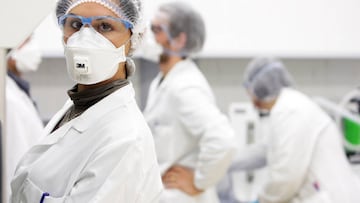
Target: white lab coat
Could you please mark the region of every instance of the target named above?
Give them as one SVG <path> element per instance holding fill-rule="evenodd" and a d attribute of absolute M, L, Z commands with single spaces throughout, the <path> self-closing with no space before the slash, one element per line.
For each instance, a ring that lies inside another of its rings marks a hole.
<path fill-rule="evenodd" d="M 360 182 L 358 178 L 351 169 L 343 150 L 340 134 L 334 123 L 328 115 L 319 108 L 316 104 L 303 94 L 295 90 L 288 88 L 284 88 L 281 93 L 276 103 L 271 111 L 269 120 L 271 128 L 270 137 L 267 148 L 267 160 L 269 173 L 268 180 L 264 186 L 260 194 L 260 203 L 266 203 L 351 203 L 360 202 Z"/>
<path fill-rule="evenodd" d="M 51 195 L 46 197 L 44 203 L 116 203 L 157 203 L 162 186 L 151 133 L 135 101 L 133 88 L 131 84 L 114 92 L 89 108 L 81 115 L 68 122 L 56 130 L 50 133 L 71 105 L 72 101 L 67 101 L 63 108 L 52 118 L 46 128 L 50 134 L 43 139 L 40 144 L 33 147 L 24 157 L 18 166 L 15 177 L 12 182 L 12 203 L 38 203 L 45 192 Z"/>
<path fill-rule="evenodd" d="M 191 168 L 195 173 L 195 186 L 200 189 L 205 189 L 203 193 L 194 197 L 189 196 L 181 191 L 173 189 L 172 190 L 166 189 L 161 198 L 161 203 L 215 203 L 219 202 L 215 189 L 215 185 L 224 174 L 229 165 L 234 153 L 234 135 L 227 118 L 222 114 L 216 106 L 214 97 L 208 83 L 195 64 L 190 60 L 183 60 L 175 65 L 166 76 L 160 85 L 161 73 L 153 80 L 150 87 L 148 99 L 144 114 L 154 136 L 156 150 L 161 173 L 164 174 L 172 165 L 179 165 Z"/>
<path fill-rule="evenodd" d="M 5 178 L 7 194 L 5 195 L 9 196 L 10 192 L 10 183 L 15 171 L 16 166 L 22 157 L 26 152 L 28 150 L 44 136 L 44 127 L 39 115 L 32 101 L 24 91 L 20 89 L 13 79 L 8 76 L 6 76 L 6 128 L 6 161 L 5 159 L 6 166 L 5 171 L 6 175 Z"/>

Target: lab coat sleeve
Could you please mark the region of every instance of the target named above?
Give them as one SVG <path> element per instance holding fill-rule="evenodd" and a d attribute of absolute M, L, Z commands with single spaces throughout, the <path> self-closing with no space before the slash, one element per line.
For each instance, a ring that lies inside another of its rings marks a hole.
<path fill-rule="evenodd" d="M 233 130 L 230 125 L 228 119 L 217 108 L 212 96 L 206 91 L 197 87 L 191 87 L 187 86 L 174 93 L 174 103 L 180 117 L 181 122 L 190 133 L 191 135 L 196 136 L 199 140 L 199 153 L 195 171 L 195 186 L 200 189 L 205 189 L 214 186 L 224 175 L 230 164 L 235 151 L 235 139 Z"/>
<path fill-rule="evenodd" d="M 146 160 L 143 148 L 133 141 L 125 143 L 111 143 L 98 150 L 90 162 L 89 162 L 76 183 L 73 188 L 70 195 L 65 202 L 78 203 L 88 202 L 91 203 L 107 203 L 111 202 L 116 203 L 157 203 L 162 188 L 160 176 L 156 162 L 152 167 L 148 168 L 148 162 L 152 162 L 154 160 Z"/>
<path fill-rule="evenodd" d="M 255 143 L 244 148 L 239 150 L 236 157 L 235 158 L 229 169 L 231 171 L 237 171 L 252 170 L 260 168 L 265 166 L 266 164 L 266 147 L 265 143 L 259 142 L 260 143 Z"/>
<path fill-rule="evenodd" d="M 272 139 L 269 139 L 268 152 L 268 165 L 269 175 L 268 180 L 260 194 L 260 203 L 279 203 L 288 202 L 294 197 L 301 186 L 306 176 L 311 160 L 311 158 L 317 135 L 312 129 L 311 122 L 308 117 L 299 115 L 299 112 L 293 111 L 291 112 L 283 112 L 274 119 L 272 123 L 273 130 Z"/>
<path fill-rule="evenodd" d="M 6 164 L 4 170 L 6 174 L 5 181 L 8 192 L 10 192 L 10 183 L 12 178 L 13 178 L 16 167 L 22 156 L 34 145 L 42 138 L 44 134 L 44 130 L 42 122 L 31 100 L 24 93 L 19 90 L 11 79 L 7 77 L 6 90 L 6 128 L 7 132 L 6 147 L 6 159 L 5 157 Z"/>

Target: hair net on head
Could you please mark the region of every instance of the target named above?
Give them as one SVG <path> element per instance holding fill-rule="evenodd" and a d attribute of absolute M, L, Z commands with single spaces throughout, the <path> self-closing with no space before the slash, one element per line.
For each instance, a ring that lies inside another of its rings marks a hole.
<path fill-rule="evenodd" d="M 278 60 L 270 58 L 258 58 L 251 61 L 248 65 L 245 71 L 244 80 L 244 84 L 245 88 L 259 100 L 262 101 L 267 101 L 271 100 L 275 98 L 279 95 L 282 88 L 290 86 L 293 84 L 292 78 L 288 72 L 283 64 Z"/>
<path fill-rule="evenodd" d="M 201 50 L 204 44 L 206 35 L 205 26 L 204 22 L 200 14 L 186 4 L 178 2 L 173 2 L 171 3 L 167 3 L 160 6 L 159 11 L 167 14 L 168 18 L 169 25 L 168 30 L 171 38 L 175 38 L 183 31 L 186 35 L 187 39 L 186 44 L 182 51 L 183 52 L 188 54 L 191 53 L 195 53 Z"/>
<path fill-rule="evenodd" d="M 90 2 L 98 3 L 111 10 L 121 18 L 125 19 L 133 24 L 131 40 L 131 48 L 130 53 L 132 53 L 139 45 L 145 31 L 145 25 L 143 17 L 143 12 L 141 0 L 58 0 L 56 8 L 56 15 L 58 19 L 62 16 L 66 14 L 73 8 L 80 4 Z"/>

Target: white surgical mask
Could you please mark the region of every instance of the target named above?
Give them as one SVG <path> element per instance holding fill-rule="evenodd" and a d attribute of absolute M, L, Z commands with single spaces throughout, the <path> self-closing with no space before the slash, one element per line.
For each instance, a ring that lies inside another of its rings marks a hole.
<path fill-rule="evenodd" d="M 9 56 L 15 60 L 16 64 L 16 68 L 19 72 L 23 73 L 36 71 L 37 70 L 42 59 L 41 58 L 41 52 L 39 48 L 35 42 L 30 37 L 30 40 L 20 48 L 16 49 L 15 49 L 9 53 Z"/>
<path fill-rule="evenodd" d="M 162 46 L 155 41 L 154 37 L 152 32 L 147 32 L 147 33 L 144 37 L 142 45 L 141 43 L 141 48 L 137 50 L 137 54 L 138 52 L 143 58 L 151 61 L 157 63 L 159 62 L 159 57 L 163 50 Z"/>
<path fill-rule="evenodd" d="M 119 63 L 126 61 L 125 48 L 125 44 L 118 48 L 117 48 L 107 39 L 102 35 L 94 30 L 93 28 L 83 27 L 81 30 L 75 33 L 67 40 L 67 44 L 65 46 L 65 55 L 67 64 L 67 68 L 70 78 L 79 84 L 86 84 L 84 85 L 95 84 L 107 80 L 114 76 L 118 69 Z"/>

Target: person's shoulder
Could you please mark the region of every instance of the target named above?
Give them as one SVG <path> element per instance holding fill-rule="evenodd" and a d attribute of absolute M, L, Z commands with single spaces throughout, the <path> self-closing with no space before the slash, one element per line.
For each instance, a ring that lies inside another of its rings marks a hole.
<path fill-rule="evenodd" d="M 323 118 L 327 117 L 327 116 L 317 104 L 307 95 L 295 89 L 289 88 L 284 88 L 281 93 L 279 99 L 274 108 L 274 114 L 281 115 L 285 115 L 300 119 L 300 117 L 304 118 L 308 120 L 315 120 L 318 118 Z"/>
<path fill-rule="evenodd" d="M 32 101 L 29 97 L 29 96 L 24 93 L 16 84 L 11 78 L 7 78 L 6 81 L 6 95 L 5 99 L 7 104 L 7 108 L 11 108 L 18 112 L 28 112 L 29 110 L 37 112 L 36 111 L 35 107 Z"/>
<path fill-rule="evenodd" d="M 291 88 L 283 88 L 278 99 L 279 106 L 282 106 L 283 108 L 300 109 L 305 107 L 308 106 L 311 101 L 309 97 L 303 93 L 295 89 Z"/>
<path fill-rule="evenodd" d="M 6 87 L 5 85 L 6 91 L 6 99 L 9 100 L 15 100 L 19 99 L 18 97 L 22 95 L 20 88 L 18 87 L 13 79 L 7 76 L 6 79 Z"/>
<path fill-rule="evenodd" d="M 201 74 L 196 63 L 190 59 L 186 59 L 176 63 L 172 68 L 172 72 L 174 72 L 174 78 L 181 78 L 186 77 L 184 78 L 195 77 L 201 75 Z"/>
<path fill-rule="evenodd" d="M 299 109 L 301 111 L 307 111 L 305 110 L 313 111 L 314 109 L 318 109 L 320 108 L 309 96 L 302 92 L 294 89 L 288 88 L 287 87 L 285 91 L 288 93 L 285 95 L 289 100 L 289 102 L 287 102 L 289 106 L 295 109 Z"/>
<path fill-rule="evenodd" d="M 177 69 L 176 75 L 174 75 L 173 80 L 171 84 L 174 88 L 178 88 L 182 89 L 190 86 L 201 87 L 207 87 L 208 83 L 205 77 L 198 67 L 193 61 L 189 60 L 185 60 L 181 62 L 174 67 Z"/>
<path fill-rule="evenodd" d="M 283 88 L 280 93 L 276 100 L 275 104 L 272 109 L 270 115 L 272 115 L 272 119 L 279 119 L 284 120 L 282 119 L 287 118 L 291 115 L 292 116 L 298 114 L 298 112 L 301 112 L 304 107 L 303 102 L 304 102 L 304 98 L 303 97 L 297 90 L 289 88 Z"/>
<path fill-rule="evenodd" d="M 126 105 L 122 105 L 115 108 L 110 111 L 101 118 L 98 119 L 101 124 L 106 132 L 111 131 L 115 131 L 113 132 L 119 133 L 119 136 L 124 136 L 129 134 L 134 135 L 140 135 L 142 131 L 146 131 L 146 123 L 141 113 L 136 104 L 133 102 Z"/>

